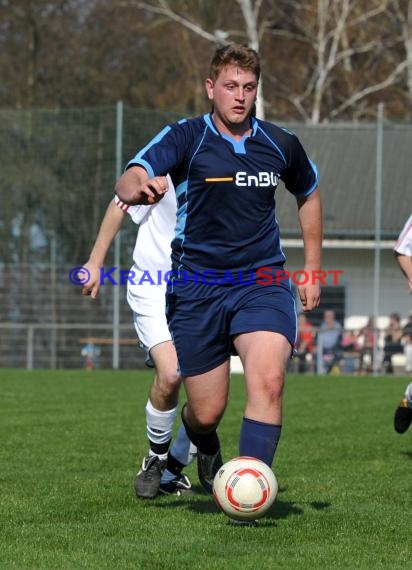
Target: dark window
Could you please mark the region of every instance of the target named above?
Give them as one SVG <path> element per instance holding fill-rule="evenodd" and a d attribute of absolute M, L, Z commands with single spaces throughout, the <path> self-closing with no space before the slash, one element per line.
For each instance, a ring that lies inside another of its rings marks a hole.
<path fill-rule="evenodd" d="M 318 326 L 322 323 L 324 311 L 330 309 L 335 310 L 336 320 L 339 321 L 343 326 L 345 315 L 345 287 L 341 286 L 322 286 L 321 301 L 318 308 L 309 312 L 307 315 L 308 319 L 314 326 Z M 296 287 L 295 292 L 298 298 Z M 299 301 L 296 306 L 300 306 Z"/>

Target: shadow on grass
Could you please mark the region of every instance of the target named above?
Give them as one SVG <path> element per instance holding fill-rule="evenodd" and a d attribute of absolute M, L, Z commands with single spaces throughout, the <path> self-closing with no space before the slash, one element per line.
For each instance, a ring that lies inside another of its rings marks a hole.
<path fill-rule="evenodd" d="M 412 451 L 405 451 L 400 454 L 412 460 Z"/>
<path fill-rule="evenodd" d="M 162 508 L 166 509 L 173 508 L 182 508 L 184 505 L 188 510 L 199 514 L 220 515 L 221 511 L 211 497 L 203 495 L 204 498 L 194 498 L 195 494 L 190 497 L 179 497 L 174 501 L 165 501 L 157 500 L 156 503 L 151 503 L 158 508 Z M 262 525 L 264 519 L 264 526 L 276 526 L 277 521 L 295 515 L 301 515 L 305 512 L 301 507 L 290 502 L 282 501 L 277 500 L 262 520 Z"/>
<path fill-rule="evenodd" d="M 310 503 L 311 507 L 316 510 L 323 510 L 330 507 L 331 505 L 332 504 L 328 502 L 314 501 Z"/>
<path fill-rule="evenodd" d="M 221 512 L 211 496 L 207 496 L 200 485 L 192 486 L 193 494 L 177 497 L 160 497 L 154 500 L 151 504 L 157 508 L 172 509 L 185 507 L 190 511 L 200 514 L 218 514 Z M 265 526 L 272 526 L 276 525 L 276 521 L 290 517 L 304 514 L 304 510 L 301 506 L 289 501 L 282 501 L 278 496 L 286 490 L 282 487 L 274 504 L 264 518 Z M 314 501 L 309 504 L 311 508 L 319 511 L 329 508 L 331 503 L 319 501 Z"/>

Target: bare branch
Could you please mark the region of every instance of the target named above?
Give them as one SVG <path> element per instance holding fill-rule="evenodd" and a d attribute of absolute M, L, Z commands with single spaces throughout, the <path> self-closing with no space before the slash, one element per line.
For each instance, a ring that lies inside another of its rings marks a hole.
<path fill-rule="evenodd" d="M 369 95 L 382 90 L 394 84 L 398 80 L 399 80 L 402 73 L 408 66 L 408 61 L 403 61 L 396 66 L 395 70 L 382 81 L 373 85 L 369 86 L 354 94 L 343 103 L 329 113 L 329 118 L 333 118 L 337 116 L 346 109 L 352 106 Z"/>
<path fill-rule="evenodd" d="M 374 9 L 364 12 L 359 16 L 348 22 L 348 27 L 354 27 L 360 24 L 364 25 L 367 22 L 373 18 L 381 14 L 386 12 L 388 3 L 388 0 L 384 0 L 379 6 Z"/>
<path fill-rule="evenodd" d="M 159 0 L 159 7 L 145 2 L 131 2 L 125 1 L 120 4 L 124 7 L 136 7 L 151 13 L 165 16 L 174 21 L 182 25 L 204 39 L 214 43 L 219 43 L 222 41 L 222 37 L 219 32 L 216 34 L 212 34 L 203 29 L 204 28 L 188 19 L 174 12 L 170 7 L 167 2 L 163 0 Z"/>
<path fill-rule="evenodd" d="M 257 22 L 258 17 L 258 13 L 256 13 L 256 8 L 258 8 L 261 2 L 256 2 L 255 6 L 253 6 L 251 0 L 236 0 L 242 12 L 246 28 L 246 32 L 248 39 L 249 46 L 259 52 L 259 38 Z"/>

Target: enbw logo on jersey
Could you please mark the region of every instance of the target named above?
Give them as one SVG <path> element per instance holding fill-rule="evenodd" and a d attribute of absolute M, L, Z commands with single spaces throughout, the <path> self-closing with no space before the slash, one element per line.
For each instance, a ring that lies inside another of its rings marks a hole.
<path fill-rule="evenodd" d="M 236 173 L 235 177 L 211 177 L 205 178 L 205 182 L 209 183 L 232 182 L 234 181 L 237 187 L 248 188 L 259 187 L 272 188 L 275 190 L 277 187 L 280 175 L 273 172 L 261 171 L 254 175 L 249 174 L 243 171 L 240 171 Z"/>
<path fill-rule="evenodd" d="M 271 187 L 276 188 L 278 184 L 279 176 L 273 172 L 265 172 L 267 171 L 258 172 L 257 175 L 250 175 L 246 172 L 236 172 L 235 181 L 236 186 L 241 187 Z"/>

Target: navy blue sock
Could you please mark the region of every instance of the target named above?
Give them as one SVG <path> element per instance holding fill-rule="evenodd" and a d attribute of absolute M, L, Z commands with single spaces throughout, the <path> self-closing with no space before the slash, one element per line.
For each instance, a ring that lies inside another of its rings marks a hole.
<path fill-rule="evenodd" d="M 242 424 L 240 436 L 239 449 L 240 456 L 248 456 L 258 458 L 271 467 L 275 453 L 281 434 L 281 425 L 274 425 L 261 422 L 244 417 Z"/>
<path fill-rule="evenodd" d="M 216 430 L 206 433 L 200 433 L 194 432 L 188 424 L 184 414 L 185 404 L 182 409 L 181 416 L 183 425 L 184 425 L 187 435 L 190 440 L 198 449 L 202 453 L 209 455 L 215 455 L 220 449 L 220 442 Z"/>

